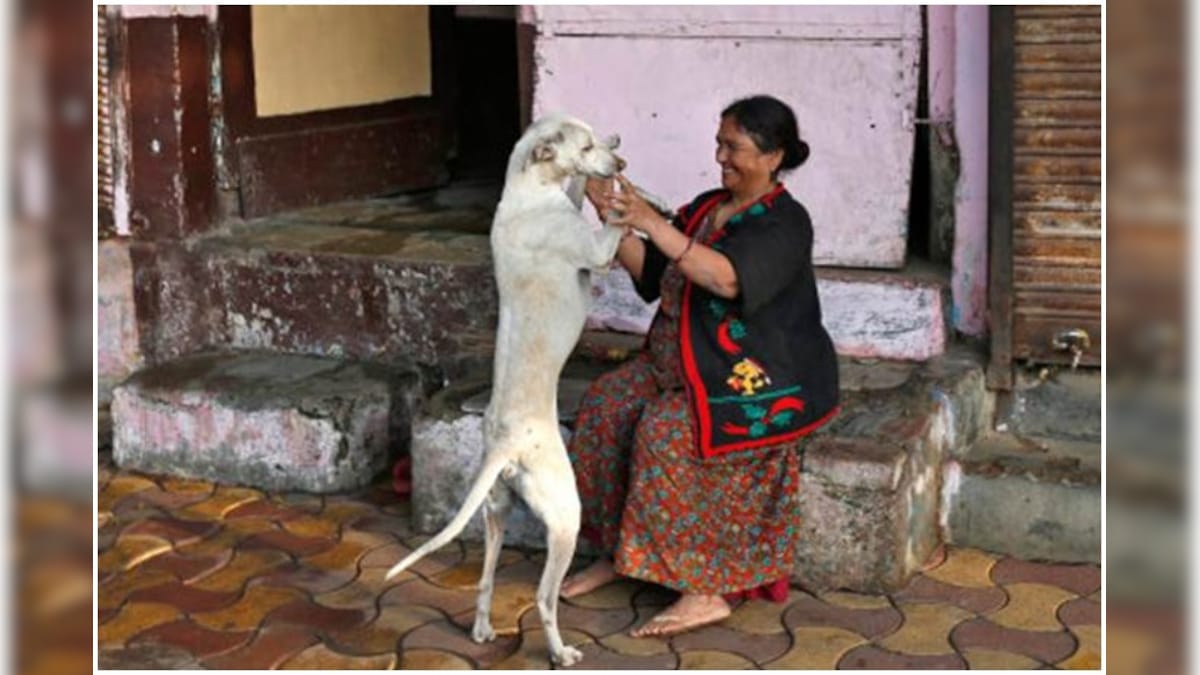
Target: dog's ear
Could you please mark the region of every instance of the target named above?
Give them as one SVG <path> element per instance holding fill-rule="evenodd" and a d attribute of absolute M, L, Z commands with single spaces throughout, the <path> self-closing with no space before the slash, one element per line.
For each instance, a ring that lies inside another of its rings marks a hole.
<path fill-rule="evenodd" d="M 616 134 L 611 134 L 601 140 L 601 143 L 611 150 L 614 150 L 618 148 L 620 144 L 620 137 Z"/>
<path fill-rule="evenodd" d="M 565 136 L 561 131 L 552 136 L 542 139 L 536 144 L 531 153 L 532 160 L 536 162 L 543 162 L 555 160 L 556 155 L 556 146 L 560 144 L 565 140 Z"/>

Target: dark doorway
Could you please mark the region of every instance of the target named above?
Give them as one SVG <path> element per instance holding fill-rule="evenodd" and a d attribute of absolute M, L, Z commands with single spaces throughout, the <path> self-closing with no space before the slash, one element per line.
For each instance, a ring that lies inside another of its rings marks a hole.
<path fill-rule="evenodd" d="M 451 181 L 502 180 L 508 155 L 520 132 L 519 116 L 516 21 L 516 6 L 456 6 L 454 14 L 451 43 L 455 87 L 451 117 L 453 145 L 450 155 Z"/>

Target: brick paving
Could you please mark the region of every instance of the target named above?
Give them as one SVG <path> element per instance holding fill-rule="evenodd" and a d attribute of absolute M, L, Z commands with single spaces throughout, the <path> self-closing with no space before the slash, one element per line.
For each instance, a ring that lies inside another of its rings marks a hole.
<path fill-rule="evenodd" d="M 353 495 L 270 494 L 251 489 L 119 471 L 102 455 L 99 473 L 98 554 L 98 644 L 101 668 L 122 668 L 515 669 L 551 667 L 533 599 L 542 554 L 506 548 L 499 563 L 493 620 L 499 636 L 493 643 L 478 645 L 469 638 L 482 547 L 453 542 L 390 584 L 382 582 L 387 567 L 427 538 L 409 529 L 409 503 L 382 483 Z M 1100 660 L 1100 570 L 1096 566 L 1035 564 L 968 549 L 951 549 L 943 560 L 890 597 L 837 592 L 814 595 L 794 589 L 787 603 L 747 602 L 722 624 L 667 639 L 632 639 L 626 633 L 672 599 L 661 589 L 627 580 L 563 604 L 559 616 L 564 640 L 584 652 L 583 669 L 764 669 L 1097 668 Z"/>

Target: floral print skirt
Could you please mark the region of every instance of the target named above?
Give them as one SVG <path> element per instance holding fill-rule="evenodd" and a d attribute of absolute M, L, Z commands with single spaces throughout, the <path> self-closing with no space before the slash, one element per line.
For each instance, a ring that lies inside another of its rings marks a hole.
<path fill-rule="evenodd" d="M 644 354 L 595 380 L 584 396 L 569 450 L 582 503 L 582 535 L 604 550 L 613 551 L 616 571 L 622 575 L 657 583 L 684 593 L 723 594 L 729 599 L 753 597 L 784 600 L 798 536 L 802 441 L 705 460 L 696 452 L 686 392 L 681 389 L 662 389 L 655 376 L 652 356 Z"/>

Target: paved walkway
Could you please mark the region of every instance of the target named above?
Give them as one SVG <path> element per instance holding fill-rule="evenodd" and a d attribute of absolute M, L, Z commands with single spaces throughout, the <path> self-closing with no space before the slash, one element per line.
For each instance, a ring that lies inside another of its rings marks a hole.
<path fill-rule="evenodd" d="M 381 579 L 387 568 L 424 539 L 409 528 L 409 504 L 383 484 L 353 496 L 275 494 L 196 481 L 146 476 L 114 470 L 102 456 L 99 472 L 99 643 L 101 668 L 457 668 L 549 668 L 548 655 L 533 600 L 542 555 L 506 549 L 501 558 L 493 619 L 500 636 L 493 644 L 476 645 L 468 637 L 482 547 L 454 542 L 389 585 Z M 891 597 L 833 593 L 816 596 L 793 590 L 788 603 L 751 602 L 721 624 L 669 639 L 631 639 L 625 633 L 672 599 L 659 587 L 626 581 L 562 604 L 560 619 L 565 641 L 582 649 L 585 669 L 774 668 L 1098 668 L 1100 641 L 1100 572 L 1098 567 L 1032 564 L 967 549 L 951 549 L 943 562 Z"/>

